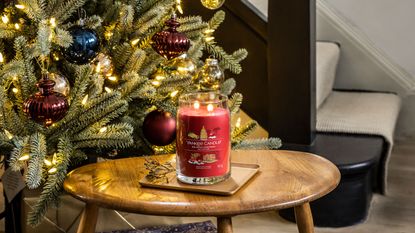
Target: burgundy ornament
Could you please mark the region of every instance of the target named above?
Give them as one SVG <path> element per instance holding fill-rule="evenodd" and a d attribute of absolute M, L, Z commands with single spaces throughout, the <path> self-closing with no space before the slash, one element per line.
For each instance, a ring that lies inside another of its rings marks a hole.
<path fill-rule="evenodd" d="M 152 144 L 158 146 L 164 146 L 169 144 L 173 142 L 175 138 L 176 134 L 176 121 L 173 115 L 169 112 L 158 110 L 154 110 L 148 114 L 145 118 L 143 125 L 143 132 L 146 139 Z"/>
<path fill-rule="evenodd" d="M 189 49 L 190 45 L 190 41 L 185 34 L 178 32 L 176 28 L 180 26 L 180 23 L 176 21 L 177 20 L 173 17 L 167 21 L 166 21 L 165 25 L 168 26 L 168 29 L 159 32 L 155 34 L 152 38 L 152 46 L 154 50 L 162 56 L 170 60 L 171 59 L 179 56 L 184 53 Z"/>
<path fill-rule="evenodd" d="M 65 116 L 69 108 L 68 102 L 65 96 L 60 93 L 53 91 L 54 85 L 55 87 L 55 82 L 49 79 L 47 74 L 36 84 L 40 91 L 33 95 L 24 103 L 23 110 L 34 121 L 47 127 L 60 120 Z"/>

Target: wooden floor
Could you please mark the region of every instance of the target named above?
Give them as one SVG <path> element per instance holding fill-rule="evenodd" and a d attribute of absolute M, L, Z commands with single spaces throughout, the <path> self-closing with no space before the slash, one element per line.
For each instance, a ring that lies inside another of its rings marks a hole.
<path fill-rule="evenodd" d="M 415 233 L 415 141 L 396 142 L 392 155 L 389 170 L 389 189 L 390 193 L 388 196 L 374 195 L 368 218 L 364 223 L 350 227 L 333 229 L 331 228 L 316 228 L 316 233 Z M 274 212 L 269 212 L 265 213 L 240 216 L 234 218 L 234 233 L 297 233 L 296 225 L 282 219 Z M 202 220 L 206 220 L 206 218 L 169 218 L 163 220 L 159 217 L 149 216 L 128 215 L 127 219 L 134 219 L 142 222 L 163 223 L 167 223 L 172 224 L 177 223 L 192 222 Z M 4 229 L 4 222 L 0 221 L 0 229 Z M 106 220 L 100 219 L 99 223 Z M 3 209 L 1 205 L 0 209 Z"/>
<path fill-rule="evenodd" d="M 369 215 L 365 222 L 354 226 L 341 228 L 316 228 L 316 233 L 415 233 L 415 141 L 396 142 L 392 155 L 389 168 L 389 174 L 388 178 L 389 184 L 389 196 L 374 195 L 371 206 Z M 234 219 L 234 233 L 298 233 L 295 225 L 282 219 L 275 212 L 269 212 L 260 214 L 240 216 Z"/>

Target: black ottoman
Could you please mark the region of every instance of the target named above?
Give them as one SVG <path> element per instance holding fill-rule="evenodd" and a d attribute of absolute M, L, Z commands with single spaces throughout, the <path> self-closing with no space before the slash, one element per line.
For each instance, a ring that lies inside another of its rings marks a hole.
<path fill-rule="evenodd" d="M 338 186 L 334 191 L 323 197 L 311 203 L 311 207 L 315 226 L 326 227 L 340 227 L 349 226 L 364 221 L 367 215 L 371 200 L 373 189 L 379 187 L 379 183 L 382 176 L 378 174 L 378 168 L 383 162 L 381 161 L 383 150 L 384 141 L 382 137 L 361 135 L 320 134 L 317 134 L 315 144 L 307 151 L 323 156 L 338 166 L 341 173 L 341 180 Z M 294 214 L 292 209 L 279 211 L 281 216 L 291 221 L 295 220 Z M 290 149 L 295 149 L 300 150 L 305 148 L 293 148 L 291 145 Z"/>

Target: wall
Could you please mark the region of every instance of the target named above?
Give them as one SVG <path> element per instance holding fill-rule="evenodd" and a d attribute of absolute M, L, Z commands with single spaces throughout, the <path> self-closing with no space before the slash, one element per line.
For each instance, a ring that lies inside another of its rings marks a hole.
<path fill-rule="evenodd" d="M 414 25 L 415 19 L 415 15 L 413 12 L 415 9 L 415 0 L 329 0 L 325 0 L 332 6 L 340 12 L 347 19 L 364 33 L 376 46 L 380 48 L 393 60 L 414 76 L 415 74 L 415 29 Z"/>
<path fill-rule="evenodd" d="M 339 40 L 342 44 L 342 57 L 338 72 L 336 86 L 342 88 L 379 90 L 384 91 L 391 91 L 399 94 L 403 100 L 402 110 L 398 121 L 396 133 L 396 138 L 415 138 L 415 58 L 415 41 L 415 30 L 413 25 L 415 21 L 415 16 L 412 12 L 415 8 L 415 0 L 398 0 L 394 1 L 386 0 L 320 0 L 317 20 L 319 39 L 328 39 Z"/>
<path fill-rule="evenodd" d="M 415 27 L 415 15 L 413 11 L 415 7 L 415 0 L 317 0 L 317 39 L 340 42 L 342 52 L 337 74 L 335 87 L 343 89 L 359 89 L 392 92 L 399 94 L 403 100 L 402 110 L 397 124 L 396 137 L 401 138 L 415 138 Z M 266 17 L 269 0 L 240 0 L 255 6 Z"/>

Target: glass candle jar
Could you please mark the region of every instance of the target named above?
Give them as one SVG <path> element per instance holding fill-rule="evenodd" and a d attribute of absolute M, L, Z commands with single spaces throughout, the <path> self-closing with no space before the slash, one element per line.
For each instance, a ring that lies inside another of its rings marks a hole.
<path fill-rule="evenodd" d="M 230 113 L 227 105 L 228 99 L 226 96 L 215 92 L 197 93 L 185 94 L 179 98 L 179 105 L 177 117 L 177 174 L 178 180 L 185 183 L 194 184 L 205 185 L 217 183 L 226 179 L 230 176 L 231 172 L 230 165 L 230 153 L 231 149 L 230 136 Z"/>

